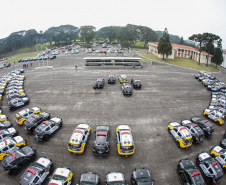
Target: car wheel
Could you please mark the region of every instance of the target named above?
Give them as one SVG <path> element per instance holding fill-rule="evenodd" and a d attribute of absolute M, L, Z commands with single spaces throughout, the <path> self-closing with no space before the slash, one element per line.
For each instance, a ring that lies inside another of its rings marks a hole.
<path fill-rule="evenodd" d="M 177 173 L 180 174 L 180 170 L 178 166 L 177 169 Z"/>
<path fill-rule="evenodd" d="M 49 137 L 49 135 L 46 135 L 42 138 L 44 138 L 44 141 L 48 141 Z"/>
<path fill-rule="evenodd" d="M 63 126 L 62 121 L 59 125 L 59 128 L 62 128 L 62 124 Z"/>
<path fill-rule="evenodd" d="M 178 148 L 182 148 L 180 146 L 180 143 L 177 141 L 176 140 L 176 144 Z"/>
<path fill-rule="evenodd" d="M 168 128 L 168 133 L 171 134 L 170 130 L 172 130 Z"/>
<path fill-rule="evenodd" d="M 15 169 L 16 170 L 12 170 L 14 171 L 9 174 L 16 175 L 19 173 L 19 170 Z"/>

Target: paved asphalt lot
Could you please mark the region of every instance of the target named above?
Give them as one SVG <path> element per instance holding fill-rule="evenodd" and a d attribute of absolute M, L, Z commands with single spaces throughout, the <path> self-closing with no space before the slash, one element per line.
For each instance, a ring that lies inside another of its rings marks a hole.
<path fill-rule="evenodd" d="M 202 116 L 202 111 L 208 106 L 210 99 L 210 92 L 205 89 L 193 76 L 199 72 L 197 71 L 185 69 L 155 62 L 152 65 L 148 64 L 141 68 L 137 68 L 133 69 L 129 67 L 124 68 L 96 67 L 85 67 L 83 58 L 89 56 L 104 56 L 104 54 L 88 53 L 81 53 L 77 54 L 61 54 L 54 60 L 49 61 L 49 65 L 53 68 L 42 68 L 36 69 L 39 65 L 37 61 L 32 63 L 32 65 L 25 69 L 26 80 L 24 85 L 26 93 L 30 99 L 29 107 L 39 106 L 43 111 L 51 113 L 51 117 L 59 117 L 63 119 L 63 127 L 47 142 L 41 143 L 37 142 L 33 136 L 26 134 L 23 127 L 16 124 L 15 115 L 21 109 L 12 112 L 8 110 L 5 96 L 2 105 L 3 111 L 18 130 L 20 135 L 27 139 L 27 144 L 37 150 L 37 159 L 43 155 L 52 159 L 54 164 L 54 168 L 62 166 L 70 167 L 74 174 L 74 180 L 73 184 L 79 184 L 80 173 L 91 171 L 100 174 L 101 184 L 104 184 L 105 175 L 109 172 L 119 171 L 124 173 L 129 185 L 131 172 L 135 168 L 145 167 L 150 170 L 156 185 L 180 185 L 179 178 L 176 172 L 176 167 L 180 159 L 191 158 L 194 162 L 198 153 L 204 151 L 209 152 L 212 147 L 219 143 L 225 130 L 225 125 L 221 126 L 215 125 L 215 133 L 213 138 L 204 140 L 202 144 L 194 145 L 189 149 L 179 149 L 167 131 L 167 126 L 170 121 L 180 121 L 183 119 L 189 119 L 194 116 Z M 104 90 L 96 91 L 92 88 L 95 82 L 96 78 L 101 77 L 107 79 L 107 74 L 115 74 L 117 78 L 121 74 L 126 74 L 129 79 L 136 77 L 141 79 L 144 87 L 140 90 L 134 90 L 131 97 L 123 96 L 120 83 L 118 82 L 114 85 L 105 84 Z M 71 135 L 76 126 L 81 123 L 89 123 L 92 129 L 92 133 L 84 154 L 75 156 L 68 152 L 67 147 L 68 142 Z M 128 124 L 132 128 L 136 149 L 135 154 L 126 158 L 117 154 L 115 128 L 121 124 Z M 97 158 L 92 153 L 92 142 L 94 139 L 94 132 L 96 125 L 109 125 L 111 134 L 110 139 L 111 144 L 110 155 L 105 158 Z M 1 166 L 0 171 L 0 185 L 12 185 L 17 184 L 26 167 L 16 176 L 7 176 Z M 22 68 L 23 63 L 15 63 L 11 67 L 0 70 L 1 76 L 18 67 Z M 226 82 L 226 76 L 223 71 L 216 74 L 216 77 Z M 221 183 L 222 185 L 226 183 L 226 177 L 224 176 Z M 77 71 L 75 65 L 79 66 Z"/>

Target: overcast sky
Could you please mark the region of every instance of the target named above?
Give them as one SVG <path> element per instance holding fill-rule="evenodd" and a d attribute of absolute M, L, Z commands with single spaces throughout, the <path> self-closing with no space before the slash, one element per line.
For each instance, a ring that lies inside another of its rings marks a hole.
<path fill-rule="evenodd" d="M 85 25 L 90 25 L 95 26 L 97 30 L 106 26 L 124 26 L 128 24 L 147 26 L 156 31 L 157 30 L 163 31 L 165 27 L 168 28 L 169 33 L 174 35 L 183 36 L 185 40 L 193 34 L 208 32 L 218 35 L 223 39 L 223 48 L 226 49 L 226 0 L 191 0 L 187 1 L 183 0 L 103 0 L 39 0 L 1 0 L 0 23 L 0 38 L 4 38 L 8 36 L 13 32 L 22 30 L 35 29 L 39 32 L 40 30 L 44 31 L 51 27 L 69 24 L 79 27 Z"/>

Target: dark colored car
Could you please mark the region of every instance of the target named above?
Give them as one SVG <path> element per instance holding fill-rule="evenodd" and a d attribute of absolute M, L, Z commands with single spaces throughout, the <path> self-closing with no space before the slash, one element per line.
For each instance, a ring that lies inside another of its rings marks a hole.
<path fill-rule="evenodd" d="M 0 130 L 5 129 L 6 129 L 13 126 L 11 122 L 9 121 L 2 121 L 4 122 L 0 121 Z"/>
<path fill-rule="evenodd" d="M 115 84 L 116 78 L 115 80 L 115 75 L 111 75 L 113 74 L 109 75 L 108 76 L 108 83 L 111 84 Z"/>
<path fill-rule="evenodd" d="M 36 150 L 28 146 L 26 146 L 15 152 L 11 152 L 10 154 L 5 157 L 4 158 L 1 163 L 7 174 L 11 175 L 12 174 L 17 174 L 21 168 L 27 164 L 27 163 L 32 162 L 35 158 L 36 154 Z"/>
<path fill-rule="evenodd" d="M 193 117 L 191 120 L 192 122 L 198 124 L 200 127 L 204 132 L 207 137 L 212 137 L 214 133 L 214 127 L 208 120 L 204 120 L 200 118 L 196 117 Z"/>
<path fill-rule="evenodd" d="M 17 98 L 13 99 L 8 102 L 8 106 L 10 110 L 15 110 L 21 107 L 29 104 L 29 99 L 25 97 L 26 98 Z"/>
<path fill-rule="evenodd" d="M 23 98 L 27 96 L 25 93 L 13 93 L 15 94 L 10 94 L 7 98 L 8 101 L 12 100 L 16 98 Z"/>
<path fill-rule="evenodd" d="M 41 157 L 34 163 L 29 166 L 21 177 L 19 183 L 21 185 L 29 185 L 33 184 L 36 185 L 40 185 L 46 180 L 48 175 L 53 172 L 53 165 L 52 160 L 45 157 Z"/>
<path fill-rule="evenodd" d="M 189 120 L 183 120 L 182 122 L 181 120 L 181 125 L 185 126 L 189 131 L 191 134 L 193 138 L 193 143 L 201 143 L 203 140 L 205 136 L 204 131 L 200 128 L 198 124 L 195 124 L 193 123 Z"/>
<path fill-rule="evenodd" d="M 5 66 L 6 67 L 10 67 L 11 64 L 10 63 L 6 63 Z"/>
<path fill-rule="evenodd" d="M 96 81 L 96 82 L 93 88 L 96 89 L 102 89 L 103 88 L 105 83 L 104 79 L 100 78 L 99 77 Z"/>
<path fill-rule="evenodd" d="M 134 185 L 153 185 L 153 181 L 154 181 L 151 177 L 150 171 L 144 168 L 138 168 L 140 169 L 135 169 L 132 171 L 131 180 L 131 184 Z"/>
<path fill-rule="evenodd" d="M 96 127 L 95 136 L 95 141 L 93 143 L 93 154 L 102 157 L 100 156 L 105 156 L 109 154 L 110 146 L 109 140 L 110 134 L 109 127 L 107 126 L 98 126 Z"/>
<path fill-rule="evenodd" d="M 90 172 L 86 172 L 86 173 L 81 174 L 80 183 L 80 185 L 86 185 L 90 184 L 95 185 L 100 185 L 100 179 L 99 175 L 95 174 L 97 173 Z"/>
<path fill-rule="evenodd" d="M 132 78 L 131 81 L 131 83 L 135 89 L 141 89 L 142 85 L 142 84 L 140 80 L 136 78 Z"/>
<path fill-rule="evenodd" d="M 122 89 L 123 95 L 132 95 L 132 90 L 131 85 L 127 83 L 123 83 L 121 89 Z"/>
<path fill-rule="evenodd" d="M 56 117 L 54 118 L 53 118 L 47 121 L 43 121 L 40 125 L 36 127 L 35 132 L 34 130 L 35 137 L 37 140 L 38 141 L 47 141 L 51 135 L 52 135 L 58 130 L 62 127 L 62 119 Z"/>
<path fill-rule="evenodd" d="M 189 184 L 196 185 L 205 185 L 205 182 L 202 176 L 200 171 L 199 170 L 193 163 L 190 159 L 183 159 L 179 161 L 177 168 L 177 172 L 180 178 L 181 184 L 185 185 Z"/>
<path fill-rule="evenodd" d="M 31 116 L 26 120 L 24 122 L 25 128 L 24 128 L 27 134 L 28 133 L 33 133 L 35 128 L 44 121 L 49 120 L 50 118 L 50 114 L 45 112 L 43 112 L 39 114 L 35 114 Z"/>
<path fill-rule="evenodd" d="M 196 74 L 198 75 L 194 75 L 195 79 L 199 79 L 199 77 L 203 76 L 200 74 Z"/>
<path fill-rule="evenodd" d="M 52 56 L 50 56 L 50 60 L 55 59 L 56 59 L 56 56 L 54 55 Z"/>
<path fill-rule="evenodd" d="M 223 170 L 218 161 L 217 161 L 213 158 L 207 153 L 206 152 L 202 152 L 197 155 L 196 163 L 199 167 L 203 175 L 204 176 L 207 183 L 208 184 L 217 184 L 219 183 L 221 179 L 224 174 Z"/>

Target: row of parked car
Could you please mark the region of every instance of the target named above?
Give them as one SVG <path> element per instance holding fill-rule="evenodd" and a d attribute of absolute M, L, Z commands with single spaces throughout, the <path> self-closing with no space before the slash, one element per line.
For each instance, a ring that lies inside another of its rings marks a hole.
<path fill-rule="evenodd" d="M 82 154 L 84 151 L 89 138 L 91 133 L 91 127 L 87 124 L 79 124 L 73 132 L 69 141 L 68 147 L 68 151 L 69 151 L 74 154 Z M 127 125 L 120 125 L 116 128 L 117 146 L 117 150 L 119 155 L 125 155 L 123 156 L 133 155 L 135 151 L 135 147 L 133 139 L 132 134 L 131 128 Z M 106 156 L 109 154 L 110 150 L 110 131 L 109 127 L 105 125 L 100 125 L 102 126 L 97 126 L 95 132 L 95 139 L 93 143 L 93 154 L 100 157 Z"/>
<path fill-rule="evenodd" d="M 20 185 L 37 184 L 41 184 L 45 181 L 46 181 L 48 176 L 52 173 L 53 169 L 53 164 L 51 159 L 45 157 L 41 157 L 35 162 L 29 166 L 21 177 L 19 183 Z M 61 167 L 56 169 L 55 169 L 49 181 L 48 185 L 61 185 L 59 184 L 71 185 L 73 181 L 74 175 L 70 168 L 65 167 Z M 135 169 L 132 171 L 131 178 L 131 184 L 133 185 L 137 185 L 141 183 L 147 184 L 149 185 L 153 185 L 153 181 L 154 181 L 151 176 L 150 171 L 144 168 L 138 168 L 140 169 Z M 119 172 L 111 172 L 106 175 L 105 180 L 105 184 L 108 185 L 117 184 L 121 184 L 126 185 L 126 179 L 123 173 Z M 98 174 L 93 172 L 85 172 L 87 173 L 82 173 L 80 179 L 80 184 L 82 185 L 89 184 L 96 185 L 100 185 L 100 178 Z"/>
<path fill-rule="evenodd" d="M 177 168 L 177 173 L 179 174 L 180 178 L 182 184 L 192 184 L 196 185 L 213 184 L 218 184 L 221 180 L 223 176 L 226 169 L 226 135 L 225 133 L 223 138 L 218 145 L 211 148 L 210 153 L 204 152 L 199 153 L 196 158 L 196 164 L 198 168 L 195 166 L 191 159 L 183 159 L 179 161 Z M 200 71 L 200 74 L 194 76 L 209 90 L 212 91 L 211 96 L 211 101 L 209 107 L 203 111 L 203 115 L 207 117 L 210 120 L 220 125 L 224 124 L 225 114 L 225 108 L 222 104 L 222 102 L 225 97 L 224 87 L 225 87 L 224 83 L 216 79 L 216 76 L 208 72 L 204 71 Z M 172 130 L 170 130 L 175 140 L 180 143 L 186 140 L 184 143 L 186 147 L 190 147 L 189 142 L 192 137 L 194 143 L 196 139 L 195 132 L 188 129 L 186 132 L 190 134 L 185 135 L 184 129 L 182 126 L 186 126 L 188 128 L 187 126 L 182 124 L 181 126 L 176 125 L 177 129 L 184 133 L 184 135 L 181 137 L 182 134 L 176 133 Z M 193 123 L 189 123 L 190 126 L 195 127 L 194 125 L 198 125 L 203 131 L 205 136 L 210 137 L 214 134 L 214 126 L 208 120 L 204 120 L 200 118 L 191 118 Z"/>
<path fill-rule="evenodd" d="M 134 89 L 141 89 L 142 85 L 141 81 L 137 78 L 132 78 L 131 80 L 131 84 L 128 83 L 128 79 L 126 75 L 125 74 L 119 75 L 118 79 L 121 85 L 122 83 L 122 86 L 121 87 L 123 95 L 132 95 L 132 87 L 133 86 Z M 97 80 L 96 78 L 96 82 L 93 88 L 96 89 L 100 89 L 104 88 L 105 82 L 106 81 L 102 78 L 98 78 Z M 109 75 L 108 76 L 108 84 L 115 84 L 116 82 L 116 80 L 115 75 L 111 74 Z M 132 84 L 132 86 L 130 85 Z"/>
<path fill-rule="evenodd" d="M 17 61 L 18 62 L 24 62 L 33 61 L 42 60 L 46 60 L 51 59 L 49 60 L 56 59 L 56 56 L 54 55 L 50 56 L 46 55 L 48 56 L 40 56 L 32 57 L 22 58 Z"/>

